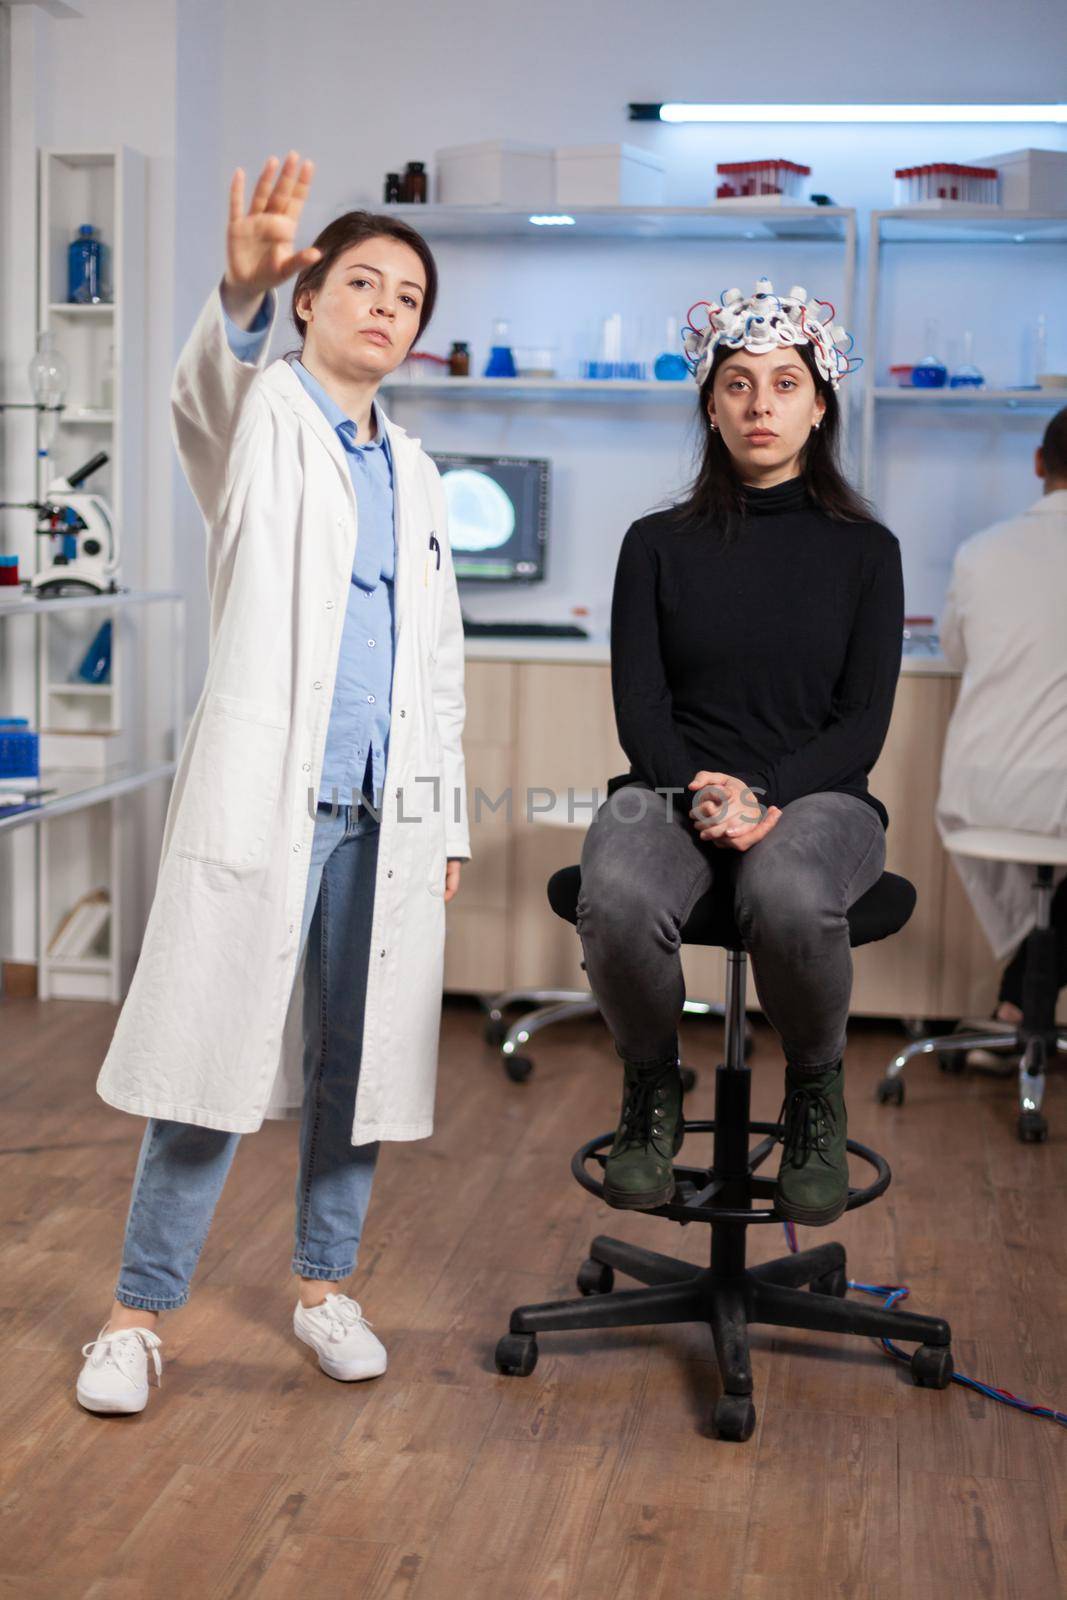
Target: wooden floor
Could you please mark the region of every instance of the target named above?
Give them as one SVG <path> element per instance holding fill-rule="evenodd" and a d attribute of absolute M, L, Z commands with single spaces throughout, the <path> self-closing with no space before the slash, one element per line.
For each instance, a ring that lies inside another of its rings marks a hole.
<path fill-rule="evenodd" d="M 325 1377 L 291 1332 L 290 1256 L 296 1126 L 271 1122 L 242 1142 L 186 1307 L 162 1319 L 164 1382 L 139 1418 L 96 1418 L 79 1409 L 73 1392 L 82 1343 L 95 1337 L 109 1306 L 142 1121 L 105 1107 L 93 1089 L 116 1013 L 102 1004 L 0 1002 L 3 1347 L 0 1351 L 0 1596 L 47 1600 L 336 1594 L 367 1600 L 711 1600 L 940 1600 L 943 1595 L 1051 1600 L 1067 1592 L 1067 1432 L 961 1390 L 922 1391 L 871 1342 L 815 1335 L 754 1333 L 757 1431 L 748 1445 L 721 1444 L 706 1432 L 718 1381 L 705 1328 L 541 1336 L 541 1362 L 528 1380 L 497 1376 L 491 1356 L 513 1304 L 569 1295 L 589 1237 L 603 1230 L 700 1261 L 707 1233 L 600 1207 L 568 1177 L 572 1149 L 614 1123 L 620 1070 L 604 1029 L 593 1019 L 550 1030 L 537 1040 L 535 1076 L 523 1087 L 508 1083 L 484 1042 L 474 1003 L 448 1001 L 443 1021 L 438 1130 L 432 1140 L 385 1147 L 353 1290 L 390 1351 L 386 1378 L 344 1386 Z M 855 1278 L 911 1284 L 910 1308 L 950 1318 L 958 1367 L 1041 1402 L 1067 1406 L 1067 1095 L 1062 1077 L 1049 1088 L 1052 1139 L 1042 1148 L 1016 1143 L 1012 1085 L 987 1078 L 951 1079 L 914 1064 L 904 1109 L 876 1107 L 871 1092 L 899 1036 L 887 1027 L 857 1022 L 849 1042 L 850 1133 L 888 1155 L 895 1177 L 886 1199 L 837 1223 Z M 688 1115 L 708 1116 L 717 1027 L 694 1019 L 683 1030 L 686 1057 L 703 1072 Z M 780 1054 L 760 1023 L 754 1064 L 758 1116 L 774 1117 L 781 1095 Z M 753 1259 L 783 1253 L 778 1229 L 753 1230 Z"/>

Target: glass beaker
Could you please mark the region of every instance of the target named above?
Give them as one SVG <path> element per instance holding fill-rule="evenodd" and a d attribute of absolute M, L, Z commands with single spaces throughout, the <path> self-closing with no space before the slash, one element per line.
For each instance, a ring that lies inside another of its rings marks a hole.
<path fill-rule="evenodd" d="M 969 329 L 962 332 L 962 362 L 953 372 L 949 380 L 949 388 L 972 388 L 979 389 L 984 387 L 985 381 L 983 374 L 973 363 L 973 331 Z"/>
<path fill-rule="evenodd" d="M 514 357 L 509 341 L 509 325 L 505 319 L 496 319 L 493 324 L 490 352 L 483 376 L 513 378 L 517 375 Z"/>
<path fill-rule="evenodd" d="M 947 379 L 947 369 L 936 353 L 939 343 L 937 320 L 931 318 L 926 320 L 924 341 L 926 353 L 914 366 L 912 372 L 912 385 L 916 387 L 931 388 L 939 388 L 945 386 Z"/>

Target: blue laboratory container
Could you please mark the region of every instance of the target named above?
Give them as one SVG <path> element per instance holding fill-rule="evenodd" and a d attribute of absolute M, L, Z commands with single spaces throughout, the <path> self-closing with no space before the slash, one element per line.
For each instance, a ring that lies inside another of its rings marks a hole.
<path fill-rule="evenodd" d="M 946 385 L 948 376 L 946 367 L 935 358 L 927 357 L 914 366 L 912 370 L 911 386 L 923 388 L 940 388 Z"/>
<path fill-rule="evenodd" d="M 665 351 L 658 356 L 654 365 L 654 374 L 656 379 L 662 381 L 675 381 L 689 378 L 689 369 L 685 360 L 681 355 L 671 351 Z"/>
<path fill-rule="evenodd" d="M 91 224 L 82 224 L 77 235 L 68 248 L 68 299 L 69 303 L 86 304 L 100 303 L 102 299 L 101 282 L 101 243 L 94 237 L 95 229 Z"/>
<path fill-rule="evenodd" d="M 509 346 L 496 345 L 491 347 L 486 367 L 483 375 L 487 377 L 513 378 L 517 376 L 517 371 L 512 350 Z"/>
<path fill-rule="evenodd" d="M 0 718 L 0 777 L 7 778 L 39 777 L 39 735 L 28 730 L 28 719 L 23 717 Z"/>

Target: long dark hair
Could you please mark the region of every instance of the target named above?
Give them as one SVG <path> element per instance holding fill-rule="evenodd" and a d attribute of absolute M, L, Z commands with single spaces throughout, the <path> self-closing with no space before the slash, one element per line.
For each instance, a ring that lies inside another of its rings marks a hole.
<path fill-rule="evenodd" d="M 702 436 L 702 452 L 698 470 L 683 499 L 674 504 L 674 513 L 684 524 L 717 525 L 724 543 L 735 539 L 746 517 L 744 486 L 721 433 L 711 427 L 708 410 L 717 370 L 735 351 L 729 346 L 718 347 L 708 374 L 700 388 L 697 426 Z M 812 500 L 828 517 L 845 522 L 877 522 L 874 508 L 847 483 L 838 462 L 840 411 L 836 392 L 817 370 L 810 344 L 792 347 L 811 372 L 818 393 L 826 403 L 820 427 L 812 431 L 800 455 L 801 476 Z"/>
<path fill-rule="evenodd" d="M 301 271 L 295 281 L 292 294 L 291 317 L 303 347 L 307 326 L 295 307 L 302 289 L 317 290 L 324 281 L 331 267 L 342 253 L 368 239 L 385 236 L 408 245 L 420 259 L 425 272 L 426 288 L 422 302 L 417 339 L 421 337 L 432 316 L 438 292 L 438 273 L 435 259 L 424 237 L 399 218 L 360 210 L 347 213 L 335 219 L 322 230 L 312 243 L 324 253 L 317 262 Z"/>

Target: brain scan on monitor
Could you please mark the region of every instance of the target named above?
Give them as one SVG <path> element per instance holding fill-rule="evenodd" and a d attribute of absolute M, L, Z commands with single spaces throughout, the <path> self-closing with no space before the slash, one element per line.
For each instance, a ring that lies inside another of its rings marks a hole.
<path fill-rule="evenodd" d="M 434 454 L 432 458 L 440 473 L 445 496 L 449 537 L 456 577 L 466 582 L 527 583 L 543 580 L 546 569 L 545 556 L 549 525 L 550 463 L 544 458 Z"/>
<path fill-rule="evenodd" d="M 513 535 L 516 521 L 515 508 L 510 498 L 501 485 L 485 473 L 469 468 L 459 468 L 444 472 L 442 477 L 448 509 L 450 538 L 454 550 L 478 551 L 501 548 Z"/>

